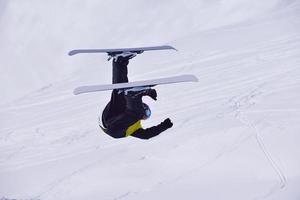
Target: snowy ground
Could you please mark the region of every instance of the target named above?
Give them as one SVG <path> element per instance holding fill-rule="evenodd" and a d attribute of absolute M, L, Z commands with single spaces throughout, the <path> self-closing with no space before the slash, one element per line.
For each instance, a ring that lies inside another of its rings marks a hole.
<path fill-rule="evenodd" d="M 34 200 L 87 199 L 123 200 L 156 199 L 237 199 L 300 200 L 300 122 L 300 3 L 296 0 L 267 0 L 263 1 L 237 0 L 192 0 L 187 3 L 179 0 L 156 2 L 132 0 L 121 3 L 91 0 L 87 1 L 71 0 L 31 1 L 1 0 L 0 5 L 0 46 L 1 73 L 0 128 L 0 199 Z M 152 107 L 153 117 L 144 123 L 144 127 L 154 125 L 169 117 L 174 121 L 173 128 L 148 141 L 131 138 L 116 140 L 102 133 L 97 126 L 97 118 L 109 99 L 111 93 L 107 92 L 73 96 L 72 91 L 76 86 L 111 82 L 111 63 L 106 61 L 106 55 L 80 55 L 68 58 L 67 52 L 75 48 L 128 47 L 170 44 L 180 51 L 148 52 L 138 56 L 131 61 L 129 69 L 130 80 L 140 80 L 188 73 L 195 74 L 199 79 L 199 83 L 187 83 L 174 85 L 158 86 L 158 102 L 144 99 Z"/>

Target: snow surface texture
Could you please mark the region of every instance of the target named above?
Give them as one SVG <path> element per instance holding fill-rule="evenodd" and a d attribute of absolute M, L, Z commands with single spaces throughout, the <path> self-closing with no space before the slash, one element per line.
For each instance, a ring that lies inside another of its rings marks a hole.
<path fill-rule="evenodd" d="M 300 3 L 296 0 L 215 0 L 211 1 L 199 0 L 182 1 L 178 0 L 144 1 L 140 0 L 114 1 L 91 0 L 87 1 L 71 0 L 37 1 L 0 0 L 0 78 L 1 82 L 0 131 L 0 199 L 34 200 L 89 199 L 120 200 L 187 199 L 300 200 L 300 120 Z M 68 51 L 79 48 L 111 48 L 162 45 L 172 45 L 180 51 L 147 52 L 132 59 L 129 68 L 129 77 L 132 81 L 191 73 L 199 78 L 199 83 L 186 83 L 174 85 L 158 86 L 158 102 L 145 99 L 152 108 L 153 117 L 144 123 L 144 127 L 154 125 L 169 117 L 174 121 L 173 128 L 148 141 L 131 138 L 116 140 L 102 133 L 97 124 L 97 118 L 110 97 L 110 91 L 76 96 L 71 93 L 75 87 L 82 85 L 111 83 L 111 64 L 103 54 L 67 56 Z"/>

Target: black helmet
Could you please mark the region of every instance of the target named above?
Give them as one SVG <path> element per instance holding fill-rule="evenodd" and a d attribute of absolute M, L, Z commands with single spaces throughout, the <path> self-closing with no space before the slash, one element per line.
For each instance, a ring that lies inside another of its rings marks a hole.
<path fill-rule="evenodd" d="M 144 103 L 142 104 L 143 106 L 145 119 L 148 119 L 151 115 L 151 111 L 148 105 Z"/>

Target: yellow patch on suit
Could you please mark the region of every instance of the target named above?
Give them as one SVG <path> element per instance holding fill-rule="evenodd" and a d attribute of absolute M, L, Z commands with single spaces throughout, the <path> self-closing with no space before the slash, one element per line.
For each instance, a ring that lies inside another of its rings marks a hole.
<path fill-rule="evenodd" d="M 129 127 L 128 128 L 126 131 L 126 137 L 131 135 L 136 131 L 141 128 L 142 128 L 141 124 L 141 120 L 138 121 Z"/>

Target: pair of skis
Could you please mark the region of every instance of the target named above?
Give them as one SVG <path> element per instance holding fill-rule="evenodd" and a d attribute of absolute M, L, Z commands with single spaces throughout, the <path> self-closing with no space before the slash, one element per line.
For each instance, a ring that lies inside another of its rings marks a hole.
<path fill-rule="evenodd" d="M 111 84 L 97 85 L 82 86 L 75 88 L 74 93 L 76 95 L 84 93 L 103 91 L 116 89 L 120 89 L 126 90 L 136 88 L 142 88 L 153 87 L 157 85 L 170 84 L 184 82 L 197 82 L 198 80 L 196 76 L 188 74 L 188 75 L 173 76 L 164 78 L 146 80 L 142 81 L 138 81 L 126 83 Z M 167 50 L 176 50 L 174 47 L 166 45 L 162 46 L 143 47 L 137 48 L 129 48 L 107 49 L 79 49 L 73 50 L 69 52 L 69 56 L 80 54 L 99 53 L 106 53 L 110 56 L 125 52 L 139 53 L 143 53 L 144 51 Z"/>

